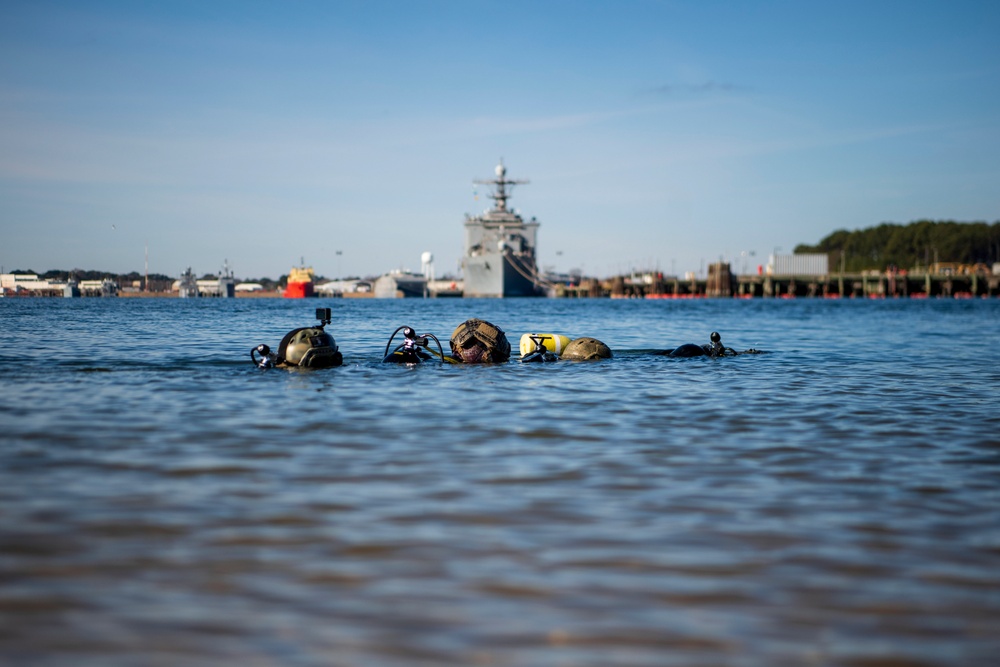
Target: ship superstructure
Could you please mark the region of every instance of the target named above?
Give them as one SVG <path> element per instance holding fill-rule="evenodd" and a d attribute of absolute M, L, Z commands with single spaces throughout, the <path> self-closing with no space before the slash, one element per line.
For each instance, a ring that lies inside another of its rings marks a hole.
<path fill-rule="evenodd" d="M 464 277 L 464 297 L 493 297 L 538 296 L 543 294 L 536 261 L 536 240 L 539 223 L 533 217 L 526 223 L 518 212 L 508 208 L 507 204 L 513 185 L 529 183 L 527 180 L 508 179 L 503 161 L 495 169 L 496 178 L 489 180 L 477 180 L 473 183 L 493 186 L 489 196 L 494 200 L 494 207 L 479 216 L 465 216 L 465 253 L 462 264 Z"/>
<path fill-rule="evenodd" d="M 186 271 L 182 273 L 178 283 L 178 295 L 182 298 L 196 298 L 200 296 L 196 277 L 190 266 Z"/>

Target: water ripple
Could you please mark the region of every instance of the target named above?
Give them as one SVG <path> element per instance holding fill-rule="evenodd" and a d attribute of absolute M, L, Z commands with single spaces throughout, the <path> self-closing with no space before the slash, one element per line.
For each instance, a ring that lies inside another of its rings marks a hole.
<path fill-rule="evenodd" d="M 991 341 L 1000 320 L 1000 302 L 925 303 L 525 301 L 328 302 L 337 314 L 332 327 L 345 355 L 344 367 L 312 372 L 261 371 L 249 364 L 248 348 L 302 324 L 302 304 L 278 300 L 120 300 L 0 302 L 9 341 L 0 355 L 5 391 L 0 416 L 0 662 L 40 665 L 186 664 L 307 665 L 916 665 L 989 664 L 1000 651 L 1000 443 L 996 396 L 1000 351 L 955 340 Z M 601 337 L 617 354 L 609 362 L 539 365 L 395 367 L 377 363 L 387 335 L 401 323 L 444 334 L 472 314 L 502 325 L 512 336 L 538 329 Z M 710 330 L 721 330 L 727 343 L 771 352 L 727 359 L 668 359 L 647 350 L 703 340 Z M 66 326 L 38 339 L 55 310 Z"/>

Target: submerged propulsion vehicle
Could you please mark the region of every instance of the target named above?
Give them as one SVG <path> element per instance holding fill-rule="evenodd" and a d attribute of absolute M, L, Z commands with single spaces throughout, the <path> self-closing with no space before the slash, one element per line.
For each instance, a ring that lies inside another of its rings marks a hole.
<path fill-rule="evenodd" d="M 317 326 L 298 328 L 290 331 L 281 340 L 277 352 L 273 352 L 269 346 L 262 344 L 250 350 L 250 355 L 253 363 L 260 368 L 282 367 L 323 368 L 342 366 L 343 358 L 333 337 L 325 330 L 325 326 L 331 322 L 331 308 L 316 308 L 316 318 L 321 321 Z"/>
<path fill-rule="evenodd" d="M 446 359 L 441 345 L 435 334 L 427 333 L 417 335 L 412 327 L 404 325 L 395 330 L 387 343 L 383 359 L 383 363 L 394 363 L 413 364 L 434 359 L 435 353 L 443 364 Z M 399 344 L 390 352 L 390 348 L 396 336 L 402 331 L 403 336 L 403 342 Z M 431 349 L 429 343 L 430 339 L 434 341 L 438 349 L 437 354 Z"/>

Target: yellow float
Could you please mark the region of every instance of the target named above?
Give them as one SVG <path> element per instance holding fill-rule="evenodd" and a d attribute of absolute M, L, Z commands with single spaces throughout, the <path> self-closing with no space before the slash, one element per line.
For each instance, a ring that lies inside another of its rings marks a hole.
<path fill-rule="evenodd" d="M 571 341 L 569 337 L 557 334 L 547 333 L 526 333 L 520 339 L 519 347 L 522 357 L 535 351 L 535 344 L 532 338 L 539 339 L 546 350 L 559 356 L 565 348 Z"/>

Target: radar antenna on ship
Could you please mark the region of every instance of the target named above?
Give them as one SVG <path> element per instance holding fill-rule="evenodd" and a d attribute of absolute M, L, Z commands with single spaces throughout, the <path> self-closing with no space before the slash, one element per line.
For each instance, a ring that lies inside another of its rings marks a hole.
<path fill-rule="evenodd" d="M 475 184 L 491 185 L 495 186 L 495 190 L 488 195 L 496 202 L 495 211 L 507 212 L 507 199 L 510 197 L 508 185 L 512 191 L 514 185 L 521 184 L 527 184 L 531 181 L 523 179 L 510 179 L 506 178 L 506 169 L 502 159 L 495 169 L 496 178 L 491 180 L 473 180 Z"/>

